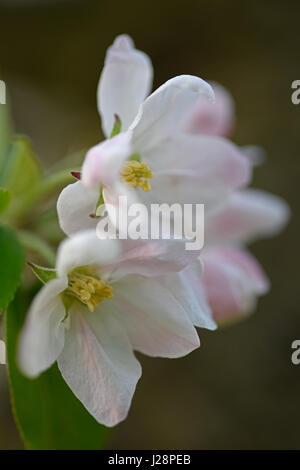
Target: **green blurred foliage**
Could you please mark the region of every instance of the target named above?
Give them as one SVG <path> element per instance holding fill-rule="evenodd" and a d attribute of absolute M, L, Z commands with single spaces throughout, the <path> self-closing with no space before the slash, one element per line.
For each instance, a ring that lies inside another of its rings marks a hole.
<path fill-rule="evenodd" d="M 21 276 L 25 260 L 24 250 L 14 232 L 10 229 L 0 225 L 0 256 L 1 260 L 0 267 L 0 312 L 6 309 L 6 308 L 13 298 L 17 288 L 21 280 Z"/>
<path fill-rule="evenodd" d="M 8 206 L 10 202 L 11 198 L 11 193 L 7 190 L 3 188 L 0 188 L 0 213 L 4 212 L 5 210 Z"/>
<path fill-rule="evenodd" d="M 21 210 L 28 192 L 31 192 L 42 176 L 42 169 L 33 151 L 30 141 L 25 137 L 18 136 L 14 138 L 11 142 L 4 161 L 1 168 L 0 175 L 1 184 L 8 190 L 12 198 L 11 204 L 5 214 L 5 219 L 8 220 Z"/>

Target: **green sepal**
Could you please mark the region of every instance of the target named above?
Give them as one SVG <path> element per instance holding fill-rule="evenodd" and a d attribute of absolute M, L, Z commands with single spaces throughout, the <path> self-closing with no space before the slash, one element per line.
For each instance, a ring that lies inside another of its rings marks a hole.
<path fill-rule="evenodd" d="M 113 128 L 111 134 L 110 133 L 110 138 L 111 138 L 120 133 L 122 128 L 122 123 L 119 116 L 116 113 L 114 116 L 115 120 Z"/>
<path fill-rule="evenodd" d="M 57 277 L 55 269 L 42 267 L 35 264 L 31 262 L 28 262 L 28 264 L 31 268 L 33 272 L 40 281 L 44 284 L 45 284 L 51 280 L 55 279 Z"/>
<path fill-rule="evenodd" d="M 103 188 L 100 184 L 99 197 L 96 205 L 95 212 L 91 213 L 90 216 L 92 218 L 99 218 L 103 215 L 105 208 L 105 204 L 103 196 Z"/>

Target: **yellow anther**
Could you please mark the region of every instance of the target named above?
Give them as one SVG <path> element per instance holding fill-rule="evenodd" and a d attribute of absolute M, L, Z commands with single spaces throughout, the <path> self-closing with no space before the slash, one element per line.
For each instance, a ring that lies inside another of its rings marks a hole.
<path fill-rule="evenodd" d="M 149 179 L 153 178 L 153 174 L 146 162 L 139 162 L 134 160 L 130 160 L 125 163 L 121 173 L 122 179 L 128 184 L 132 187 L 139 187 L 146 192 L 151 191 L 151 186 L 148 180 Z"/>
<path fill-rule="evenodd" d="M 91 312 L 93 312 L 96 306 L 107 297 L 109 299 L 113 297 L 113 291 L 112 287 L 107 284 L 101 279 L 78 272 L 74 271 L 69 277 L 68 287 L 65 293 L 75 298 L 88 307 Z"/>

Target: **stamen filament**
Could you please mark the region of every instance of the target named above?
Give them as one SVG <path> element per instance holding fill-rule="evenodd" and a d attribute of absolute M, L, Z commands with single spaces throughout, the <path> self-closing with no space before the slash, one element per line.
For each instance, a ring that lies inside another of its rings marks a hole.
<path fill-rule="evenodd" d="M 65 293 L 75 298 L 88 307 L 91 312 L 93 312 L 96 306 L 106 298 L 111 299 L 113 296 L 113 291 L 111 286 L 101 279 L 81 273 L 73 271 L 69 278 L 68 287 Z"/>

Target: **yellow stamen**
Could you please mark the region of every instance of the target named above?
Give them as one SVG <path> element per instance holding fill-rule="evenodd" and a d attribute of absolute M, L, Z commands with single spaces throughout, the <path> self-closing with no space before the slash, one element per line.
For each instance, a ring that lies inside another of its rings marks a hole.
<path fill-rule="evenodd" d="M 101 279 L 78 272 L 74 272 L 69 276 L 69 280 L 68 287 L 65 293 L 74 297 L 81 302 L 87 306 L 92 313 L 96 306 L 102 301 L 106 298 L 111 299 L 113 296 L 113 291 L 112 287 L 107 284 Z"/>
<path fill-rule="evenodd" d="M 125 163 L 121 173 L 122 179 L 128 184 L 132 187 L 139 187 L 146 192 L 151 191 L 151 186 L 148 180 L 149 179 L 153 178 L 153 174 L 146 162 L 139 162 L 134 160 L 130 160 Z"/>

